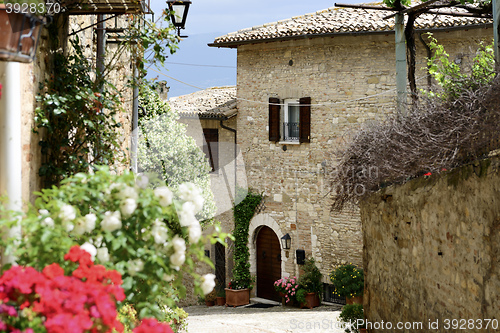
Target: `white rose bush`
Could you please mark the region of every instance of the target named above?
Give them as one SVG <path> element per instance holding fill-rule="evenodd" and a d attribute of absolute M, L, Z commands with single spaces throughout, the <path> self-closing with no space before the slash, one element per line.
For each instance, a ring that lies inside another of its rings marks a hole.
<path fill-rule="evenodd" d="M 128 173 L 114 176 L 107 167 L 97 167 L 93 174 L 78 174 L 63 181 L 61 186 L 43 190 L 36 201 L 22 219 L 22 240 L 9 242 L 6 249 L 15 256 L 17 264 L 32 267 L 40 271 L 49 264 L 58 263 L 63 269 L 68 265 L 63 256 L 75 245 L 88 252 L 95 263 L 122 273 L 123 287 L 126 297 L 124 302 L 134 306 L 140 318 L 151 317 L 162 318 L 162 306 L 175 306 L 175 299 L 164 296 L 175 290 L 181 298 L 186 291 L 182 283 L 182 274 L 189 274 L 193 278 L 196 292 L 201 296 L 210 292 L 214 286 L 212 274 L 201 276 L 195 273 L 195 263 L 203 263 L 214 266 L 204 254 L 204 241 L 221 242 L 229 235 L 219 233 L 202 238 L 201 227 L 195 215 L 202 210 L 204 200 L 198 187 L 191 183 L 181 184 L 176 192 L 163 185 L 154 189 L 147 184 L 147 176 Z"/>

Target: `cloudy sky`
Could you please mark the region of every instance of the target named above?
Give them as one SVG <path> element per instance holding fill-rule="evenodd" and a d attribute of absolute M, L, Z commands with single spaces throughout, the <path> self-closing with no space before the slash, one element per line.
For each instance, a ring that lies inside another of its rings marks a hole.
<path fill-rule="evenodd" d="M 161 80 L 166 80 L 170 88 L 169 97 L 179 96 L 210 87 L 236 84 L 236 49 L 222 49 L 208 47 L 207 44 L 213 42 L 216 37 L 238 30 L 318 11 L 333 6 L 335 1 L 331 0 L 315 0 L 311 1 L 297 0 L 193 0 L 187 18 L 186 29 L 181 33 L 190 37 L 182 40 L 176 54 L 169 56 L 163 68 L 153 68 L 147 73 L 150 78 L 157 77 Z M 151 0 L 153 10 L 157 19 L 166 5 L 165 0 Z M 338 0 L 339 3 L 359 3 L 364 1 L 354 0 Z"/>

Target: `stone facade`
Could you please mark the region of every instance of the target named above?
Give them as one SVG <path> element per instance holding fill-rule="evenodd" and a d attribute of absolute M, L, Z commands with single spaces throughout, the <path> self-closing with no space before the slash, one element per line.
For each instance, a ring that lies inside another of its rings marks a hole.
<path fill-rule="evenodd" d="M 186 125 L 186 134 L 194 138 L 201 150 L 207 143 L 203 134 L 203 129 L 210 129 L 217 130 L 218 136 L 217 151 L 218 169 L 210 173 L 211 186 L 217 209 L 215 220 L 220 226 L 220 231 L 226 233 L 232 233 L 234 229 L 233 211 L 235 180 L 241 186 L 246 186 L 246 176 L 244 172 L 243 161 L 240 150 L 235 144 L 235 133 L 227 128 L 237 129 L 236 103 L 233 103 L 236 91 L 235 87 L 215 87 L 187 95 L 171 98 L 169 102 L 169 106 L 180 113 L 180 122 Z M 216 266 L 215 270 L 205 265 L 197 268 L 197 273 L 202 274 L 210 273 L 223 274 L 227 284 L 232 277 L 232 270 L 233 264 L 232 260 L 233 250 L 232 243 L 229 241 L 229 246 L 223 249 L 223 256 L 226 264 L 222 266 L 216 264 L 221 258 L 222 252 L 217 259 L 215 254 L 222 249 L 217 249 L 215 244 L 205 244 L 205 250 L 209 252 L 209 257 Z M 183 306 L 196 304 L 198 298 L 192 292 L 192 282 L 189 278 L 185 278 L 184 283 L 188 291 L 186 297 L 179 304 Z M 216 230 L 211 226 L 202 230 L 205 236 L 211 234 Z M 238 170 L 237 178 L 235 179 L 235 170 Z M 231 107 L 223 108 L 228 105 Z"/>
<path fill-rule="evenodd" d="M 466 332 L 496 332 L 499 326 L 500 298 L 500 158 L 496 157 L 456 169 L 446 174 L 434 175 L 427 179 L 423 177 L 400 186 L 392 186 L 376 193 L 360 206 L 363 228 L 365 283 L 364 305 L 366 319 L 374 323 L 389 322 L 395 326 L 397 322 L 410 323 L 422 323 L 422 329 L 416 327 L 408 328 L 397 332 L 458 332 L 457 326 L 453 329 L 451 320 L 458 319 L 458 327 L 465 327 Z M 371 332 L 395 332 L 386 325 L 384 329 L 376 329 Z M 487 328 L 485 319 L 496 319 Z"/>
<path fill-rule="evenodd" d="M 249 245 L 252 255 L 252 269 L 255 274 L 255 241 L 259 228 L 264 225 L 271 227 L 279 238 L 288 232 L 292 238 L 292 251 L 282 251 L 282 276 L 298 275 L 301 267 L 296 264 L 295 249 L 304 249 L 307 257 L 314 257 L 324 276 L 324 282 L 329 282 L 328 275 L 337 264 L 349 262 L 361 266 L 363 241 L 358 207 L 352 207 L 339 214 L 330 211 L 329 187 L 325 180 L 325 172 L 335 172 L 334 152 L 362 123 L 382 118 L 395 111 L 395 66 L 394 33 L 381 34 L 368 33 L 357 35 L 334 35 L 251 43 L 245 43 L 238 46 L 237 94 L 238 98 L 238 143 L 243 153 L 248 186 L 265 195 L 265 208 L 252 222 L 253 232 L 249 237 Z M 310 143 L 273 142 L 269 140 L 269 107 L 268 102 L 270 97 L 277 97 L 281 101 L 311 96 L 311 128 Z M 476 43 L 482 40 L 491 40 L 493 30 L 486 28 L 463 30 L 436 31 L 434 35 L 456 62 L 466 63 L 475 53 Z M 425 61 L 427 54 L 422 44 L 417 44 L 417 85 L 424 89 L 426 84 Z"/>
<path fill-rule="evenodd" d="M 24 203 L 34 202 L 36 196 L 32 193 L 42 188 L 42 182 L 38 174 L 42 161 L 42 157 L 39 144 L 40 138 L 38 134 L 33 133 L 35 110 L 37 106 L 35 98 L 39 92 L 39 84 L 44 82 L 56 68 L 51 68 L 50 61 L 54 45 L 52 39 L 56 36 L 49 36 L 49 31 L 43 27 L 35 60 L 31 63 L 21 65 L 21 76 L 26 79 L 22 81 L 22 131 L 21 135 L 22 145 L 22 197 Z M 110 72 L 108 79 L 122 92 L 122 107 L 123 111 L 120 115 L 120 120 L 123 125 L 120 130 L 120 140 L 122 151 L 129 151 L 130 145 L 132 109 L 132 90 L 124 85 L 123 78 L 132 75 L 130 64 L 130 53 L 126 50 L 116 62 L 116 70 Z M 68 23 L 55 22 L 65 28 L 59 31 L 58 37 L 61 42 L 61 47 L 66 50 L 68 46 L 67 38 L 68 33 L 87 27 L 96 22 L 96 15 L 69 16 Z M 78 36 L 86 54 L 91 59 L 95 59 L 96 46 L 93 28 L 81 31 Z M 116 44 L 107 44 L 108 58 L 117 48 Z M 109 21 L 107 27 L 114 27 L 114 21 Z M 120 19 L 118 25 L 125 23 L 123 19 Z"/>

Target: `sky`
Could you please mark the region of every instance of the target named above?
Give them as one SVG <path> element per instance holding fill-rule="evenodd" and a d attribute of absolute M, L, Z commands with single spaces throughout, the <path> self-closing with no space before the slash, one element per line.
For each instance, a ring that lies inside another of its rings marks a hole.
<path fill-rule="evenodd" d="M 189 36 L 179 43 L 179 48 L 175 54 L 168 57 L 163 68 L 152 67 L 148 72 L 148 77 L 166 81 L 170 88 L 168 98 L 188 94 L 203 89 L 217 86 L 236 85 L 236 49 L 218 48 L 210 47 L 206 44 L 213 42 L 215 38 L 235 31 L 310 13 L 325 9 L 334 6 L 334 0 L 315 0 L 311 1 L 297 0 L 192 0 L 187 17 L 186 27 L 180 34 Z M 157 19 L 166 5 L 165 0 L 151 0 L 151 6 Z M 339 3 L 358 3 L 371 1 L 347 0 L 338 0 Z"/>

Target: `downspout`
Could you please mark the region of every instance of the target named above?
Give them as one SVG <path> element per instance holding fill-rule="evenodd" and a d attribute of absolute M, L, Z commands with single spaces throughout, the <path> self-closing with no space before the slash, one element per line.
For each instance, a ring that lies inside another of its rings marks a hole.
<path fill-rule="evenodd" d="M 18 211 L 22 211 L 22 158 L 21 135 L 21 102 L 22 98 L 21 93 L 21 65 L 17 62 L 8 62 L 0 61 L 0 81 L 2 84 L 2 94 L 0 97 L 0 196 L 7 195 L 8 199 L 6 206 L 6 210 Z M 2 230 L 3 237 L 20 237 L 21 233 L 21 228 L 19 223 L 9 230 Z M 2 264 L 11 263 L 15 260 L 12 256 L 4 256 L 2 253 Z"/>
<path fill-rule="evenodd" d="M 225 129 L 234 133 L 234 203 L 236 206 L 236 196 L 237 188 L 236 190 L 237 182 L 237 130 L 226 126 L 223 123 L 223 121 L 229 119 L 226 117 L 220 119 L 220 124 L 221 128 Z"/>
<path fill-rule="evenodd" d="M 138 116 L 139 102 L 138 98 L 139 94 L 139 88 L 137 84 L 138 78 L 138 73 L 137 68 L 134 64 L 134 75 L 135 81 L 133 90 L 132 121 L 131 149 L 131 169 L 133 173 L 137 173 L 138 169 L 137 153 L 138 145 Z"/>
<path fill-rule="evenodd" d="M 105 30 L 106 26 L 106 22 L 104 20 L 104 15 L 100 13 L 97 17 L 98 22 L 96 30 L 97 32 L 97 52 L 96 56 L 97 60 L 97 73 L 100 87 L 102 91 L 103 81 L 103 74 L 105 67 L 105 36 L 106 32 Z"/>

